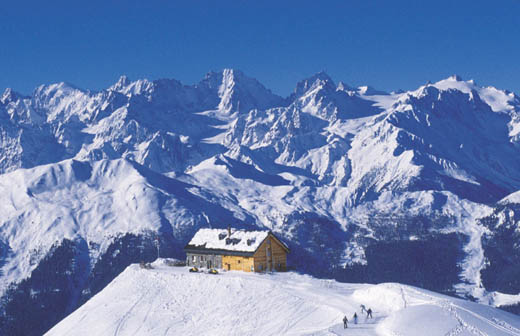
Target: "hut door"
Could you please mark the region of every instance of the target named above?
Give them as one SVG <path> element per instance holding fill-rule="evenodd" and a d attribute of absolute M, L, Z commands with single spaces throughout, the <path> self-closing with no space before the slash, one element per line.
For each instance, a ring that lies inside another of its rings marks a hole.
<path fill-rule="evenodd" d="M 207 263 L 207 267 L 208 269 L 212 268 L 212 264 L 211 260 L 208 260 Z"/>
<path fill-rule="evenodd" d="M 230 268 L 230 264 L 229 263 L 225 265 L 227 265 L 227 269 L 229 272 Z"/>

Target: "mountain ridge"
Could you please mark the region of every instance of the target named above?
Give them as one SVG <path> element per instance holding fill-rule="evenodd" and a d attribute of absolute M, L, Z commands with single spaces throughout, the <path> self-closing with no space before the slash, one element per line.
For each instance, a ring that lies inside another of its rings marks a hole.
<path fill-rule="evenodd" d="M 55 323 L 69 310 L 88 299 L 131 263 L 156 258 L 155 242 L 158 236 L 162 256 L 183 258 L 182 246 L 199 227 L 268 228 L 288 241 L 293 252 L 289 260 L 296 269 L 321 277 L 333 277 L 340 280 L 370 282 L 399 281 L 493 304 L 495 296 L 520 294 L 520 286 L 497 280 L 488 270 L 503 264 L 514 271 L 517 260 L 500 258 L 500 251 L 520 256 L 520 249 L 510 242 L 498 223 L 514 228 L 518 215 L 502 217 L 504 213 L 519 211 L 515 194 L 520 190 L 520 116 L 520 99 L 513 93 L 452 77 L 405 92 L 387 93 L 368 87 L 352 88 L 341 82 L 337 84 L 323 71 L 299 82 L 290 97 L 277 96 L 256 80 L 236 70 L 229 69 L 210 73 L 196 85 L 185 85 L 173 79 L 131 81 L 124 75 L 111 87 L 100 91 L 81 90 L 63 82 L 39 87 L 27 98 L 7 89 L 0 100 L 0 223 L 1 309 L 5 316 L 16 316 L 21 302 L 31 302 L 36 315 L 45 313 L 39 300 L 50 297 L 63 306 L 64 312 L 46 320 Z M 23 327 L 18 320 L 0 319 L 0 330 Z M 59 271 L 71 277 L 58 276 L 49 265 L 60 259 Z M 44 331 L 52 326 L 27 326 L 28 330 Z M 437 258 L 439 248 L 445 250 L 444 261 Z M 433 270 L 444 276 L 435 282 Z M 39 274 L 49 277 L 39 285 Z M 520 302 L 520 296 L 507 302 Z"/>

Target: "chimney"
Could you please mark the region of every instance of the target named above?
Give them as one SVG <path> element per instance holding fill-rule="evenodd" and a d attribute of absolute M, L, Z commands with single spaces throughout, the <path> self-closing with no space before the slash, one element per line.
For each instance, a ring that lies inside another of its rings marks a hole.
<path fill-rule="evenodd" d="M 229 224 L 227 228 L 228 232 L 228 238 L 231 238 L 231 227 Z"/>

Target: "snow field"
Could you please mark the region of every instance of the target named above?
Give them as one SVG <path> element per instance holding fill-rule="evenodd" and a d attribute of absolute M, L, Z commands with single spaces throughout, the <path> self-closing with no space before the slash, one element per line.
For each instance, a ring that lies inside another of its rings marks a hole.
<path fill-rule="evenodd" d="M 152 270 L 141 269 L 138 265 L 131 265 L 107 287 L 49 331 L 46 335 L 188 335 L 399 335 L 520 335 L 520 317 L 486 306 L 399 284 L 386 284 L 374 285 L 341 283 L 331 280 L 318 279 L 294 273 L 254 274 L 239 272 L 226 272 L 216 275 L 197 273 L 189 273 L 187 267 L 168 267 L 161 260 L 155 262 Z M 374 311 L 374 319 L 368 319 L 360 311 L 361 303 Z M 342 319 L 345 314 L 349 320 L 349 329 L 343 329 Z M 358 313 L 359 323 L 354 325 L 352 315 Z"/>

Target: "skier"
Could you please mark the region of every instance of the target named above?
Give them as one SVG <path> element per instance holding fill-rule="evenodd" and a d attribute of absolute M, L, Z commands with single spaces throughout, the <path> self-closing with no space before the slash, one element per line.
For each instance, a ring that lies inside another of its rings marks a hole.
<path fill-rule="evenodd" d="M 356 311 L 353 316 L 354 322 L 356 325 L 358 321 L 358 317 Z"/>
<path fill-rule="evenodd" d="M 348 320 L 346 316 L 345 315 L 343 319 L 344 329 L 348 328 L 347 321 L 348 323 Z"/>
<path fill-rule="evenodd" d="M 366 312 L 366 308 L 365 305 L 361 304 L 360 306 L 361 310 L 361 314 L 362 313 Z"/>
<path fill-rule="evenodd" d="M 372 318 L 372 311 L 370 307 L 366 312 L 367 312 L 367 319 L 370 318 Z"/>

